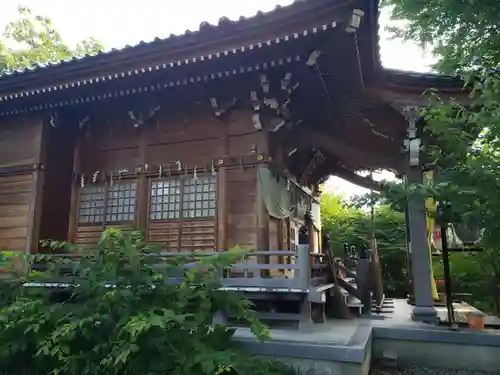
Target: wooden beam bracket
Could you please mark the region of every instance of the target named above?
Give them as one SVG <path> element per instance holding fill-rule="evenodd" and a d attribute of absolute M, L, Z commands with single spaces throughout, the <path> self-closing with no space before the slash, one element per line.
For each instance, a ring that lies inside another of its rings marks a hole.
<path fill-rule="evenodd" d="M 103 182 L 106 178 L 114 180 L 136 178 L 141 175 L 161 177 L 192 175 L 196 169 L 197 174 L 214 173 L 221 167 L 232 168 L 238 168 L 254 166 L 259 164 L 266 163 L 270 161 L 269 155 L 261 153 L 253 153 L 253 154 L 234 156 L 222 156 L 218 158 L 208 160 L 206 163 L 201 163 L 194 165 L 184 165 L 178 161 L 171 161 L 164 164 L 145 164 L 103 171 L 79 172 L 74 173 L 73 177 L 74 181 L 80 182 L 83 178 L 85 184 Z"/>
<path fill-rule="evenodd" d="M 20 165 L 16 166 L 0 167 L 0 176 L 9 176 L 25 174 L 31 173 L 35 171 L 39 171 L 44 170 L 44 165 L 41 163 L 35 163 L 33 164 Z"/>

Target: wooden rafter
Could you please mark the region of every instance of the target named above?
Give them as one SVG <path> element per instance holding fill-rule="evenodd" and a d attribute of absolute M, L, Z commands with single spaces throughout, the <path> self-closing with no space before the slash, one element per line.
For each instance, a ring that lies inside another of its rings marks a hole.
<path fill-rule="evenodd" d="M 328 153 L 334 155 L 339 159 L 353 160 L 356 164 L 360 164 L 368 168 L 372 168 L 393 169 L 397 170 L 401 169 L 403 160 L 394 155 L 388 156 L 362 149 L 353 145 L 347 143 L 341 139 L 336 139 L 333 135 L 324 133 L 301 127 L 297 127 L 290 136 L 298 146 L 322 149 Z"/>
<path fill-rule="evenodd" d="M 307 185 L 308 180 L 314 171 L 318 164 L 320 164 L 324 162 L 325 158 L 324 154 L 320 151 L 316 151 L 309 161 L 307 165 L 304 169 L 298 180 L 300 185 Z"/>
<path fill-rule="evenodd" d="M 330 173 L 339 177 L 347 181 L 364 188 L 368 189 L 372 189 L 376 191 L 380 191 L 382 187 L 382 183 L 373 180 L 369 177 L 364 177 L 340 165 L 335 165 L 330 167 Z"/>

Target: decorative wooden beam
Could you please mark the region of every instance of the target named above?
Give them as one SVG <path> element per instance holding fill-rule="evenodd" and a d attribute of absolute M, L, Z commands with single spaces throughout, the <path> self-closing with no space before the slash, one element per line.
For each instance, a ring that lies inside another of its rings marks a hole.
<path fill-rule="evenodd" d="M 329 172 L 349 182 L 359 186 L 370 190 L 372 189 L 376 191 L 380 191 L 382 187 L 382 183 L 374 180 L 369 177 L 364 177 L 342 166 L 337 164 L 329 168 Z"/>
<path fill-rule="evenodd" d="M 16 175 L 33 173 L 35 171 L 43 170 L 43 164 L 41 163 L 36 163 L 34 164 L 20 165 L 16 166 L 12 166 L 0 167 L 0 176 L 11 176 Z"/>
<path fill-rule="evenodd" d="M 287 72 L 279 82 L 271 81 L 266 74 L 261 74 L 259 78 L 260 82 L 260 91 L 250 91 L 250 97 L 253 108 L 254 114 L 252 118 L 254 125 L 257 130 L 265 130 L 271 132 L 276 132 L 285 126 L 286 124 L 293 123 L 296 119 L 293 118 L 290 108 L 290 104 L 294 94 L 301 84 L 293 79 L 295 78 L 291 72 Z"/>
<path fill-rule="evenodd" d="M 135 128 L 139 128 L 146 124 L 149 121 L 155 117 L 160 109 L 161 109 L 161 105 L 157 105 L 157 106 L 151 108 L 145 113 L 141 111 L 140 111 L 136 113 L 130 109 L 127 113 L 128 117 L 132 121 L 134 129 Z"/>
<path fill-rule="evenodd" d="M 237 97 L 233 97 L 231 100 L 225 101 L 220 101 L 215 97 L 211 97 L 209 100 L 212 108 L 214 111 L 214 116 L 223 122 L 227 122 L 230 118 L 231 114 L 238 106 L 239 101 Z"/>
<path fill-rule="evenodd" d="M 300 177 L 298 181 L 300 185 L 307 185 L 308 180 L 317 166 L 318 164 L 322 164 L 325 160 L 326 158 L 321 151 L 316 151 L 308 163 L 306 167 Z"/>
<path fill-rule="evenodd" d="M 189 165 L 183 164 L 179 161 L 166 161 L 161 164 L 141 164 L 133 166 L 125 166 L 121 168 L 108 170 L 92 171 L 80 171 L 74 173 L 74 180 L 78 182 L 83 179 L 85 183 L 100 183 L 105 181 L 135 178 L 141 175 L 153 177 L 162 177 L 181 176 L 187 174 L 214 174 L 222 167 L 232 169 L 254 167 L 255 165 L 269 163 L 270 159 L 267 153 L 250 154 L 233 156 L 224 155 L 214 159 L 208 159 L 195 165 Z"/>
<path fill-rule="evenodd" d="M 22 114 L 58 108 L 89 104 L 95 102 L 123 97 L 139 95 L 144 93 L 162 91 L 188 85 L 211 82 L 232 76 L 250 73 L 257 71 L 264 71 L 289 64 L 302 61 L 300 55 L 295 55 L 264 62 L 256 63 L 249 66 L 244 66 L 229 68 L 226 70 L 204 73 L 194 76 L 185 76 L 169 81 L 161 81 L 154 84 L 149 84 L 130 87 L 118 90 L 112 90 L 104 92 L 96 90 L 94 93 L 83 96 L 79 96 L 63 100 L 52 100 L 35 104 L 31 106 L 15 106 L 0 113 L 0 117 L 21 115 Z M 20 96 L 15 98 L 20 100 L 26 96 Z M 80 87 L 74 85 L 70 87 Z"/>
<path fill-rule="evenodd" d="M 402 159 L 400 160 L 399 155 L 387 156 L 367 151 L 353 145 L 350 145 L 343 140 L 338 140 L 332 135 L 321 133 L 317 131 L 307 129 L 303 127 L 296 127 L 290 135 L 290 136 L 297 145 L 304 147 L 311 147 L 321 149 L 340 158 L 352 159 L 359 163 L 368 167 L 386 169 L 393 169 L 398 170 L 402 168 Z"/>
<path fill-rule="evenodd" d="M 425 106 L 428 102 L 427 98 L 424 94 L 426 89 L 425 87 L 400 87 L 380 82 L 372 85 L 366 88 L 365 95 L 376 98 L 381 101 L 392 103 L 399 105 Z M 470 103 L 469 93 L 467 90 L 453 89 L 448 90 L 444 89 L 440 89 L 439 96 L 445 100 L 449 100 L 452 98 L 462 104 Z"/>

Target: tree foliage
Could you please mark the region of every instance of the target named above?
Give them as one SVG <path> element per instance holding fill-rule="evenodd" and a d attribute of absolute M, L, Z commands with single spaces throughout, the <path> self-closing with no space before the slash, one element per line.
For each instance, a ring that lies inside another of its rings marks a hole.
<path fill-rule="evenodd" d="M 500 12 L 500 2 L 490 0 L 464 1 L 447 0 L 443 1 L 395 0 L 385 0 L 383 4 L 390 7 L 393 18 L 405 21 L 393 30 L 395 36 L 419 42 L 433 49 L 438 61 L 436 65 L 437 70 L 444 73 L 461 73 L 468 85 L 463 88 L 471 93 L 466 103 L 440 98 L 438 89 L 430 92 L 428 105 L 420 113 L 425 119 L 425 130 L 435 142 L 427 147 L 425 157 L 436 165 L 440 179 L 432 186 L 390 186 L 385 195 L 395 202 L 409 196 L 431 196 L 442 202 L 446 201 L 452 204 L 447 216 L 452 221 L 479 225 L 485 230 L 481 245 L 485 251 L 477 257 L 469 257 L 470 268 L 465 272 L 466 267 L 460 267 L 461 272 L 453 278 L 474 280 L 467 285 L 475 294 L 475 300 L 493 310 L 500 311 L 500 219 L 500 197 L 498 193 L 500 186 L 500 76 L 496 73 L 500 62 L 500 22 L 497 16 Z"/>
<path fill-rule="evenodd" d="M 8 70 L 26 68 L 36 64 L 44 64 L 56 62 L 73 57 L 80 57 L 89 54 L 94 54 L 103 50 L 103 46 L 97 39 L 91 38 L 82 41 L 76 44 L 73 48 L 65 43 L 60 33 L 55 29 L 51 19 L 40 15 L 34 14 L 31 9 L 20 6 L 18 8 L 18 17 L 6 25 L 0 39 L 0 74 Z"/>
<path fill-rule="evenodd" d="M 483 234 L 480 245 L 484 251 L 478 256 L 468 256 L 470 263 L 468 268 L 464 266 L 466 257 L 454 257 L 455 261 L 462 264 L 452 276 L 455 281 L 455 291 L 462 293 L 473 293 L 472 302 L 492 312 L 500 312 L 500 197 L 498 193 L 500 186 L 500 155 L 499 151 L 500 139 L 500 79 L 495 75 L 487 72 L 482 75 L 468 75 L 471 90 L 468 102 L 464 104 L 454 100 L 444 100 L 435 92 L 430 92 L 428 105 L 419 111 L 425 122 L 424 130 L 434 142 L 427 145 L 423 157 L 436 167 L 438 180 L 431 185 L 412 184 L 407 186 L 402 183 L 387 184 L 380 197 L 381 202 L 389 202 L 396 208 L 402 207 L 408 199 L 417 198 L 423 199 L 432 198 L 436 201 L 452 203 L 445 211 L 446 220 L 456 225 L 461 224 L 483 228 Z M 461 273 L 456 273 L 459 268 Z"/>
<path fill-rule="evenodd" d="M 407 283 L 408 274 L 405 226 L 403 214 L 394 210 L 388 206 L 377 206 L 374 213 L 374 224 L 379 254 L 381 260 L 385 294 L 394 297 L 405 297 L 408 292 Z M 360 245 L 370 246 L 372 225 L 371 216 L 368 212 L 343 202 L 340 197 L 330 194 L 324 193 L 321 198 L 322 221 L 323 231 L 330 235 L 330 244 L 338 256 L 342 256 L 341 252 L 344 244 L 355 245 L 358 249 Z"/>
<path fill-rule="evenodd" d="M 250 358 L 236 348 L 232 339 L 235 330 L 221 324 L 212 324 L 215 312 L 235 312 L 238 317 L 249 322 L 256 337 L 262 340 L 268 336 L 266 327 L 258 323 L 249 301 L 237 293 L 221 290 L 220 276 L 223 269 L 242 257 L 244 253 L 236 250 L 218 256 L 166 259 L 156 250 L 146 245 L 137 233 L 127 236 L 116 230 L 110 229 L 103 233 L 100 243 L 92 250 L 70 248 L 77 256 L 65 261 L 51 256 L 38 256 L 26 258 L 30 263 L 43 264 L 45 271 L 36 274 L 30 273 L 25 280 L 16 279 L 13 283 L 0 279 L 0 285 L 7 286 L 11 295 L 0 310 L 0 373 L 6 375 L 112 375 L 162 374 L 183 375 L 245 374 L 252 375 L 286 375 L 293 373 L 284 365 Z M 61 280 L 61 271 L 70 276 L 65 282 L 74 286 L 61 292 L 48 289 L 22 287 L 23 282 L 34 283 L 43 280 Z"/>
<path fill-rule="evenodd" d="M 493 0 L 460 1 L 456 0 L 382 0 L 382 4 L 388 7 L 391 11 L 393 19 L 401 21 L 398 26 L 390 28 L 394 35 L 405 39 L 419 42 L 426 47 L 430 47 L 438 58 L 438 62 L 435 67 L 438 71 L 446 73 L 459 73 L 467 70 L 480 68 L 493 69 L 497 68 L 500 60 L 500 22 L 498 18 L 500 11 L 500 2 Z"/>

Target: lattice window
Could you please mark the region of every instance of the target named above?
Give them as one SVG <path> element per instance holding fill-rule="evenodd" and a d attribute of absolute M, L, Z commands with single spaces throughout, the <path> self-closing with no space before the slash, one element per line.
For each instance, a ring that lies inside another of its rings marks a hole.
<path fill-rule="evenodd" d="M 152 182 L 151 189 L 150 220 L 167 220 L 214 217 L 216 212 L 216 204 L 217 200 L 216 193 L 216 181 L 214 176 L 207 177 L 172 179 Z"/>
<path fill-rule="evenodd" d="M 154 220 L 164 220 L 179 219 L 181 214 L 181 180 L 165 180 L 163 181 L 158 181 L 152 182 L 151 195 L 150 218 Z"/>
<path fill-rule="evenodd" d="M 106 222 L 110 222 L 133 221 L 135 214 L 136 181 L 131 182 L 120 182 L 108 187 L 107 191 L 106 212 Z"/>
<path fill-rule="evenodd" d="M 133 221 L 135 217 L 136 182 L 119 181 L 110 186 L 88 186 L 80 189 L 79 194 L 79 224 L 91 224 L 129 221 Z"/>
<path fill-rule="evenodd" d="M 103 222 L 104 217 L 105 203 L 105 191 L 104 187 L 92 186 L 80 188 L 79 199 L 79 222 L 81 223 L 90 224 Z"/>
<path fill-rule="evenodd" d="M 216 202 L 216 183 L 214 177 L 206 177 L 195 179 L 192 178 L 183 180 L 183 199 L 182 210 L 183 218 L 198 218 L 211 217 L 215 216 Z"/>

